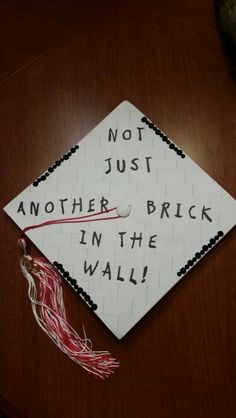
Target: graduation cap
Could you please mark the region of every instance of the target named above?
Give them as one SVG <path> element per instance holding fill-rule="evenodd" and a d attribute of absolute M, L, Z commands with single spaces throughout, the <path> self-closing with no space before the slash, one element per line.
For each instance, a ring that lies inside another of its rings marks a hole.
<path fill-rule="evenodd" d="M 86 335 L 81 339 L 67 321 L 62 292 L 61 280 L 66 280 L 87 305 L 92 314 L 96 314 L 115 336 L 120 339 L 182 278 L 226 235 L 235 224 L 236 207 L 234 199 L 193 161 L 155 124 L 128 101 L 124 101 L 78 143 L 57 160 L 4 208 L 6 212 L 23 231 L 18 243 L 22 249 L 21 268 L 29 284 L 29 295 L 35 317 L 41 327 L 65 353 L 87 370 L 104 379 L 119 363 L 107 352 L 93 352 Z M 25 235 L 35 244 L 46 258 L 32 257 L 27 254 Z"/>

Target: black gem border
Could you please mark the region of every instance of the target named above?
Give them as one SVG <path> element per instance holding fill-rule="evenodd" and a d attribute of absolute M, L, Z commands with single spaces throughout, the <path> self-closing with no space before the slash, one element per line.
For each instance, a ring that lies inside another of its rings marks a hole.
<path fill-rule="evenodd" d="M 62 264 L 56 261 L 54 261 L 53 264 L 54 266 L 59 272 L 63 277 L 78 294 L 83 297 L 84 300 L 89 306 L 93 311 L 97 310 L 97 304 L 93 302 L 90 296 L 84 291 L 82 287 L 78 286 L 76 280 L 71 277 L 68 271 L 65 270 Z"/>
<path fill-rule="evenodd" d="M 147 117 L 143 116 L 141 119 L 141 121 L 145 123 L 148 127 L 154 131 L 156 135 L 160 136 L 163 142 L 164 142 L 168 145 L 170 149 L 176 152 L 179 157 L 184 158 L 185 158 L 185 156 L 184 152 L 173 143 L 168 137 L 168 136 L 163 133 L 155 124 L 150 121 Z"/>
<path fill-rule="evenodd" d="M 46 172 L 35 180 L 33 183 L 33 187 L 37 187 L 41 181 L 45 181 L 50 174 L 52 174 L 55 169 L 60 166 L 62 162 L 69 159 L 72 155 L 73 154 L 79 149 L 79 145 L 77 143 L 75 146 L 71 148 L 69 152 L 64 154 L 60 159 L 56 160 L 54 164 L 50 166 Z"/>
<path fill-rule="evenodd" d="M 218 233 L 212 238 L 211 238 L 207 244 L 203 245 L 200 251 L 196 252 L 192 259 L 188 260 L 185 266 L 181 267 L 177 273 L 177 276 L 180 277 L 185 274 L 190 267 L 194 266 L 197 261 L 201 259 L 203 255 L 204 255 L 216 244 L 218 240 L 224 236 L 224 235 L 223 231 L 218 231 Z"/>

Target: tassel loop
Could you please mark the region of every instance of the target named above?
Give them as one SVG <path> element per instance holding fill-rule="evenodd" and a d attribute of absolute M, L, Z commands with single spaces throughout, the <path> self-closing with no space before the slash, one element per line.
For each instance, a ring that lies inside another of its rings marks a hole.
<path fill-rule="evenodd" d="M 26 256 L 27 255 L 26 248 L 27 248 L 25 239 L 23 238 L 19 238 L 18 241 L 18 245 L 21 249 L 22 250 L 24 255 Z"/>

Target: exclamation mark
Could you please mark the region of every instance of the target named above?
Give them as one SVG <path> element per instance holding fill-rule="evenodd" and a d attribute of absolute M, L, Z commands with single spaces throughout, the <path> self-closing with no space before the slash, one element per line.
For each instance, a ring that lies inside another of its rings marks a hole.
<path fill-rule="evenodd" d="M 147 274 L 148 266 L 145 266 L 143 270 L 143 276 L 141 282 L 141 283 L 145 282 L 146 279 L 145 278 Z"/>

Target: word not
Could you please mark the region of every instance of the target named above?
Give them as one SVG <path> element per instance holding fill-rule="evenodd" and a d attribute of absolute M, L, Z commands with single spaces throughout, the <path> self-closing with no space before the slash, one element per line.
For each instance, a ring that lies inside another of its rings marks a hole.
<path fill-rule="evenodd" d="M 115 160 L 115 163 L 113 158 L 108 158 L 104 160 L 107 164 L 107 168 L 105 172 L 105 174 L 109 174 L 112 170 L 113 169 L 120 173 L 123 173 L 127 171 L 127 168 L 136 172 L 140 167 L 140 159 L 137 157 L 132 159 L 131 160 L 128 164 L 125 159 L 119 159 Z M 144 161 L 141 162 L 141 164 L 148 173 L 150 173 L 151 169 L 150 164 L 150 160 L 153 158 L 150 156 L 146 156 L 148 157 L 144 157 Z"/>
<path fill-rule="evenodd" d="M 195 205 L 193 205 L 189 206 L 186 211 L 186 208 L 182 210 L 182 205 L 181 203 L 177 203 L 174 205 L 169 202 L 163 202 L 160 206 L 160 219 L 173 217 L 180 218 L 184 217 L 183 216 L 183 215 L 191 219 L 195 219 L 200 218 L 202 221 L 206 219 L 210 222 L 212 222 L 212 219 L 208 212 L 213 208 L 203 206 L 199 208 Z M 155 213 L 157 210 L 157 203 L 152 200 L 147 200 L 147 211 L 148 215 Z"/>
<path fill-rule="evenodd" d="M 123 274 L 125 273 L 122 273 L 122 268 L 120 265 L 117 269 L 115 276 L 117 280 L 122 282 L 127 281 L 131 282 L 132 284 L 137 285 L 138 281 L 137 276 L 135 276 L 135 269 L 133 266 L 130 270 L 128 277 Z M 90 277 L 93 276 L 97 269 L 101 261 L 97 260 L 95 264 L 88 264 L 86 260 L 84 262 L 84 274 L 89 274 Z M 107 261 L 103 269 L 102 270 L 102 276 L 108 278 L 108 280 L 112 280 L 112 271 L 111 266 L 109 261 Z M 146 277 L 148 269 L 148 266 L 145 266 L 141 278 L 139 276 L 139 282 L 143 283 L 146 281 Z"/>
<path fill-rule="evenodd" d="M 113 129 L 110 128 L 108 134 L 108 142 L 112 142 L 110 141 L 116 142 L 118 134 L 118 129 L 114 129 L 116 130 L 114 132 Z M 123 131 L 121 135 L 121 138 L 126 141 L 131 139 L 132 137 L 132 131 L 129 129 L 127 129 Z M 142 127 L 138 127 L 136 128 L 138 132 L 136 132 L 138 139 L 138 141 L 142 141 L 142 131 L 144 128 Z"/>

